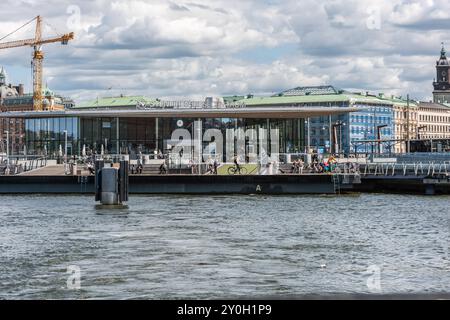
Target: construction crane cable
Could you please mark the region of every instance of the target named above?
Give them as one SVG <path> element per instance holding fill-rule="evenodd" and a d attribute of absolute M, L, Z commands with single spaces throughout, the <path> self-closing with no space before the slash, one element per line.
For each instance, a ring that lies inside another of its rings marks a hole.
<path fill-rule="evenodd" d="M 58 36 L 62 36 L 63 35 L 59 33 L 56 28 L 52 26 L 52 25 L 45 21 L 43 21 L 44 23 L 45 24 L 53 30 Z"/>
<path fill-rule="evenodd" d="M 12 32 L 1 38 L 0 37 L 0 41 L 1 41 L 13 34 L 17 32 L 23 28 L 28 25 L 35 20 L 36 20 L 36 17 L 34 18 L 28 22 Z"/>

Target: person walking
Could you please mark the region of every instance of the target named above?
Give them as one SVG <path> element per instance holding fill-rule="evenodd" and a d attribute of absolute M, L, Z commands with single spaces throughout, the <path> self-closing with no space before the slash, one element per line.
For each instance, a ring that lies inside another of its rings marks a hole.
<path fill-rule="evenodd" d="M 167 167 L 165 163 L 166 162 L 162 163 L 159 169 L 160 172 L 158 173 L 163 174 L 167 174 Z"/>

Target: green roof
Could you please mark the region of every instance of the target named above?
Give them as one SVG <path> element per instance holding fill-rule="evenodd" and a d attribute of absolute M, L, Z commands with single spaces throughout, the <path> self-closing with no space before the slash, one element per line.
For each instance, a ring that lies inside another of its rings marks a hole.
<path fill-rule="evenodd" d="M 74 109 L 83 108 L 99 108 L 120 107 L 133 107 L 140 103 L 151 103 L 157 100 L 142 96 L 122 96 L 120 97 L 114 97 L 100 98 L 90 101 L 78 104 Z"/>
<path fill-rule="evenodd" d="M 223 98 L 225 103 L 231 103 L 236 102 L 242 100 L 246 98 L 246 96 L 238 96 L 234 95 L 236 96 L 224 96 Z"/>
<path fill-rule="evenodd" d="M 406 105 L 408 102 L 400 97 L 387 97 L 382 94 L 376 95 L 365 93 L 355 93 L 344 90 L 328 85 L 324 85 L 322 86 L 314 86 L 298 87 L 281 92 L 271 97 L 262 97 L 250 99 L 245 99 L 244 102 L 249 105 L 260 105 L 283 104 L 296 104 L 319 103 L 342 102 L 346 102 L 355 104 L 359 103 L 399 105 Z M 411 99 L 410 104 L 413 105 L 418 105 Z"/>
<path fill-rule="evenodd" d="M 266 97 L 256 97 L 242 100 L 242 102 L 249 106 L 256 105 L 268 105 L 291 104 L 303 103 L 338 102 L 347 102 L 350 100 L 344 95 L 314 95 L 312 96 L 288 96 Z"/>
<path fill-rule="evenodd" d="M 385 96 L 377 98 L 382 101 L 387 101 L 390 103 L 397 105 L 406 106 L 408 105 L 408 101 L 407 100 L 402 98 L 403 97 L 388 97 Z M 412 106 L 416 106 L 419 104 L 414 100 L 410 99 L 409 104 Z"/>
<path fill-rule="evenodd" d="M 367 95 L 345 92 L 340 94 L 307 95 L 293 96 L 284 96 L 262 97 L 256 97 L 242 100 L 242 102 L 249 106 L 264 105 L 279 105 L 286 104 L 290 105 L 295 104 L 322 103 L 327 103 L 338 102 L 342 103 L 346 102 L 351 103 L 360 103 L 383 104 L 407 104 L 407 102 L 398 98 L 389 99 L 387 98 L 383 98 L 371 95 Z M 415 105 L 415 101 L 410 101 L 410 105 Z"/>

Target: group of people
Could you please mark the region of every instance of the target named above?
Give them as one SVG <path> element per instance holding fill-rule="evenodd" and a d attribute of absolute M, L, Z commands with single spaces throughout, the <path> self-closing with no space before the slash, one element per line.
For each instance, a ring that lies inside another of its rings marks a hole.
<path fill-rule="evenodd" d="M 301 174 L 303 173 L 304 165 L 304 161 L 300 158 L 296 160 L 292 163 L 292 173 L 296 173 Z"/>
<path fill-rule="evenodd" d="M 131 174 L 142 174 L 143 172 L 143 165 L 139 163 L 139 164 L 135 166 L 136 165 L 132 165 L 131 168 Z"/>
<path fill-rule="evenodd" d="M 212 160 L 210 157 L 207 162 L 207 164 L 208 172 L 212 174 L 216 175 L 218 174 L 218 170 L 219 164 L 217 160 L 216 159 Z"/>
<path fill-rule="evenodd" d="M 333 156 L 328 157 L 330 158 L 321 159 L 316 155 L 314 155 L 309 163 L 306 163 L 303 158 L 299 158 L 293 161 L 291 165 L 291 174 L 315 173 L 319 174 L 322 173 L 334 173 L 342 171 L 342 164 L 338 167 L 338 160 Z M 218 175 L 218 169 L 220 165 L 217 159 L 212 159 L 210 156 L 206 163 L 207 174 Z M 344 165 L 344 171 L 351 173 L 355 173 L 359 172 L 359 165 L 356 163 L 348 163 Z M 137 174 L 143 174 L 143 165 L 139 161 L 138 164 L 130 166 L 130 171 L 132 175 Z M 191 170 L 191 174 L 198 174 L 199 166 L 194 163 L 191 159 L 188 166 Z M 169 171 L 166 162 L 162 162 L 159 167 L 159 174 L 168 174 Z M 233 162 L 236 172 L 240 172 L 242 165 L 240 164 L 237 156 L 234 156 Z M 275 162 L 274 169 L 269 171 L 273 174 L 277 174 L 274 172 L 288 173 L 277 166 L 279 165 Z M 91 174 L 95 174 L 95 170 L 93 162 L 87 162 L 87 168 Z"/>
<path fill-rule="evenodd" d="M 16 175 L 25 171 L 24 166 L 21 164 L 8 164 L 6 160 L 2 163 L 0 163 L 0 175 Z M 25 163 L 25 167 L 26 169 L 26 165 Z"/>
<path fill-rule="evenodd" d="M 218 167 L 220 166 L 219 162 L 215 159 L 214 160 L 210 158 L 206 161 L 206 165 L 207 173 L 210 174 L 217 175 L 218 173 Z M 198 174 L 198 172 L 199 166 L 191 159 L 189 162 L 188 167 L 191 171 L 191 174 Z"/>
<path fill-rule="evenodd" d="M 314 173 L 322 173 L 333 172 L 336 168 L 337 161 L 335 157 L 333 155 L 327 159 L 319 160 L 318 157 L 313 157 L 311 163 L 306 165 L 303 159 L 301 158 L 294 160 L 291 167 L 292 173 L 303 174 L 304 170 L 307 170 Z"/>
<path fill-rule="evenodd" d="M 332 172 L 335 170 L 337 162 L 336 157 L 335 159 L 333 155 L 327 159 L 322 160 L 324 161 L 319 161 L 319 159 L 315 158 L 311 165 L 311 169 L 312 169 L 314 173 L 325 173 Z"/>
<path fill-rule="evenodd" d="M 303 172 L 302 168 L 307 170 L 313 173 L 339 173 L 343 171 L 350 173 L 359 173 L 359 164 L 355 162 L 341 163 L 338 167 L 338 160 L 333 156 L 328 157 L 330 158 L 320 160 L 316 157 L 314 157 L 309 165 L 305 166 L 303 165 L 303 161 L 298 161 L 293 163 L 294 170 L 296 168 L 300 168 L 300 171 L 292 171 L 297 173 L 301 173 Z"/>

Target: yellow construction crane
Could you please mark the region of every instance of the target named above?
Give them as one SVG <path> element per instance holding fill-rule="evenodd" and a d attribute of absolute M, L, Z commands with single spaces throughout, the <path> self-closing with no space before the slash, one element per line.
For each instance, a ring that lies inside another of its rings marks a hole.
<path fill-rule="evenodd" d="M 21 29 L 32 22 L 36 20 L 36 27 L 35 36 L 33 39 L 19 40 L 1 43 L 0 44 L 0 49 L 14 48 L 17 47 L 29 46 L 34 47 L 32 66 L 33 66 L 33 109 L 36 111 L 43 111 L 42 83 L 43 81 L 43 64 L 44 54 L 42 50 L 42 45 L 52 43 L 59 42 L 63 45 L 67 45 L 69 41 L 74 39 L 74 34 L 73 32 L 52 38 L 42 38 L 42 18 L 38 16 L 33 19 L 16 30 L 2 38 L 0 41 Z"/>

